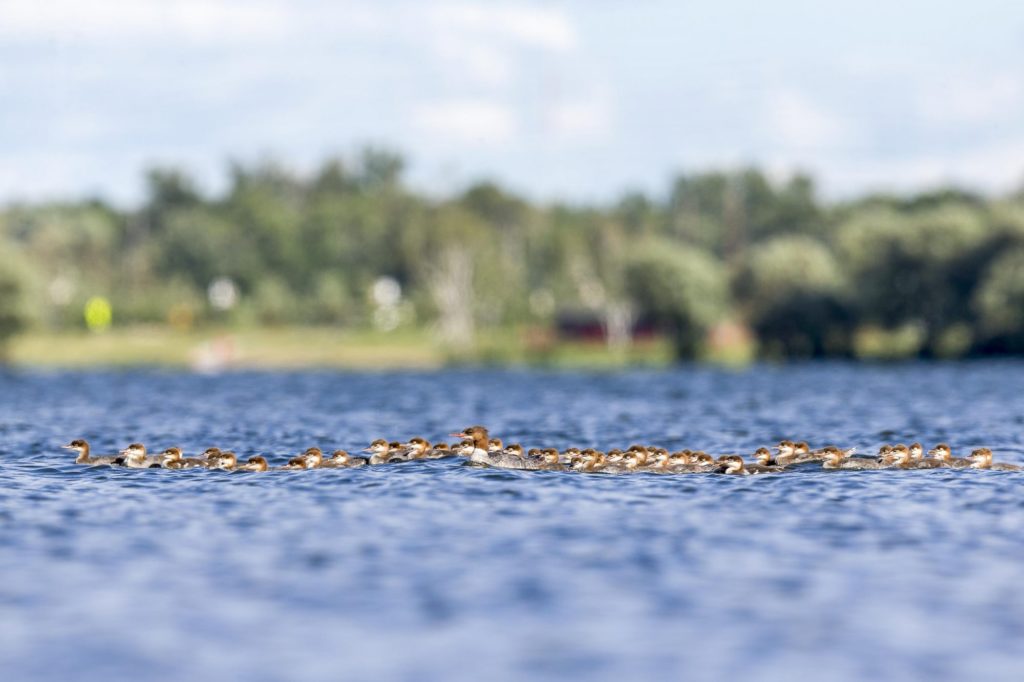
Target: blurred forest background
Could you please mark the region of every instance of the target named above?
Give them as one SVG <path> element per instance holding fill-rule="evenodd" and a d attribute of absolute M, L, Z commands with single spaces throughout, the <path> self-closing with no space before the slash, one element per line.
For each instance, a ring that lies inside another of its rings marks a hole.
<path fill-rule="evenodd" d="M 589 344 L 614 351 L 654 345 L 670 359 L 741 358 L 957 358 L 976 354 L 1024 354 L 1024 191 L 995 198 L 952 188 L 905 196 L 875 195 L 829 204 L 818 198 L 812 177 L 772 178 L 755 168 L 672 177 L 661 195 L 628 194 L 607 205 L 537 205 L 492 182 L 477 183 L 456 196 L 440 198 L 413 191 L 404 180 L 401 155 L 369 148 L 351 158 L 331 158 L 312 173 L 300 174 L 272 161 L 231 166 L 227 192 L 217 196 L 204 194 L 186 172 L 170 167 L 149 170 L 145 202 L 134 210 L 121 210 L 100 200 L 6 205 L 0 212 L 0 339 L 37 338 L 66 342 L 135 329 L 171 334 L 300 328 L 364 333 L 373 345 L 393 336 L 437 346 L 448 360 L 542 360 L 563 343 Z"/>

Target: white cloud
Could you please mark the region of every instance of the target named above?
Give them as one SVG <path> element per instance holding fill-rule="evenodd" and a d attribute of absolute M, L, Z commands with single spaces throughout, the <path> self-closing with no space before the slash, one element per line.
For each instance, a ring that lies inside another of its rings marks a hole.
<path fill-rule="evenodd" d="M 565 100 L 552 103 L 545 112 L 545 123 L 547 132 L 555 138 L 570 141 L 588 141 L 606 138 L 612 133 L 612 112 L 609 98 L 603 96 Z"/>
<path fill-rule="evenodd" d="M 1021 117 L 1024 113 L 1024 86 L 1019 78 L 1008 74 L 999 74 L 982 78 L 954 77 L 944 74 L 942 78 L 919 94 L 918 103 L 921 116 L 926 121 L 933 124 L 954 126 L 986 124 Z"/>
<path fill-rule="evenodd" d="M 470 143 L 500 144 L 508 141 L 517 133 L 517 122 L 514 113 L 508 108 L 494 101 L 465 99 L 440 101 L 421 104 L 415 108 L 413 115 L 413 123 L 420 131 L 441 137 L 453 142 Z"/>
<path fill-rule="evenodd" d="M 520 45 L 555 51 L 569 51 L 577 46 L 577 34 L 567 15 L 559 9 L 523 3 L 495 3 L 484 5 L 465 2 L 446 2 L 430 6 L 427 10 L 427 17 L 433 29 L 448 33 L 474 36 L 482 40 L 508 40 Z"/>
<path fill-rule="evenodd" d="M 257 41 L 286 34 L 293 25 L 293 16 L 286 5 L 272 2 L 233 3 L 226 0 L 182 0 L 178 2 L 163 2 L 159 0 L 133 0 L 129 2 L 114 0 L 92 0 L 88 2 L 73 0 L 8 0 L 0 5 L 0 35 L 23 40 L 40 39 L 100 40 L 119 39 L 141 40 L 150 39 L 181 39 L 217 43 L 230 39 Z"/>
<path fill-rule="evenodd" d="M 769 133 L 778 146 L 795 151 L 804 151 L 825 148 L 841 147 L 851 143 L 853 136 L 853 129 L 842 117 L 818 104 L 802 93 L 791 90 L 780 90 L 769 95 L 765 114 Z"/>

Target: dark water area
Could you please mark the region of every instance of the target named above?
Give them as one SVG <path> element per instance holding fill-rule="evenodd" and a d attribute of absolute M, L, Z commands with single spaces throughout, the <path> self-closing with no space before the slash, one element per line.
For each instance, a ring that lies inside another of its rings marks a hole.
<path fill-rule="evenodd" d="M 250 680 L 505 680 L 582 678 L 604 680 L 1024 680 L 1024 474 L 962 470 L 831 472 L 812 467 L 776 476 L 614 475 L 486 470 L 447 460 L 350 470 L 250 473 L 118 469 L 76 466 L 61 444 L 81 436 L 101 455 L 140 439 L 153 450 L 179 444 L 192 455 L 213 444 L 282 461 L 309 445 L 358 450 L 377 437 L 438 439 L 472 423 L 486 423 L 495 435 L 527 445 L 622 447 L 636 441 L 743 454 L 786 437 L 853 446 L 871 454 L 882 442 L 951 442 L 957 455 L 987 444 L 1001 461 L 1024 463 L 1024 362 L 886 365 L 812 364 L 734 372 L 702 368 L 605 374 L 467 370 L 430 373 L 245 373 L 210 376 L 150 371 L 62 373 L 22 372 L 0 375 L 0 675 L 7 680 L 245 679 Z"/>

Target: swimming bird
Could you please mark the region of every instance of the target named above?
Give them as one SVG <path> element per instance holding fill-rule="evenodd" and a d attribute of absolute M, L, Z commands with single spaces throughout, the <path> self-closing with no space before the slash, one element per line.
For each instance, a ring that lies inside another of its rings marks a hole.
<path fill-rule="evenodd" d="M 268 462 L 263 456 L 254 456 L 249 458 L 246 463 L 238 465 L 234 470 L 237 471 L 260 472 L 268 471 Z"/>
<path fill-rule="evenodd" d="M 423 454 L 423 459 L 438 459 L 452 457 L 454 453 L 447 443 L 436 443 Z"/>
<path fill-rule="evenodd" d="M 372 453 L 369 459 L 369 464 L 374 465 L 385 464 L 389 462 L 391 449 L 388 442 L 383 439 L 376 439 L 368 447 L 364 449 L 364 452 Z"/>
<path fill-rule="evenodd" d="M 719 466 L 718 473 L 733 475 L 749 475 L 753 472 L 747 471 L 742 457 L 735 455 L 723 455 L 717 459 Z"/>
<path fill-rule="evenodd" d="M 161 455 L 161 465 L 163 468 L 176 469 L 199 468 L 206 468 L 209 464 L 208 459 L 202 458 L 185 458 L 180 447 L 174 447 L 166 448 Z"/>
<path fill-rule="evenodd" d="M 321 449 L 317 447 L 311 447 L 306 449 L 303 453 L 290 459 L 283 468 L 288 469 L 309 469 L 318 468 L 323 460 L 323 455 Z"/>
<path fill-rule="evenodd" d="M 769 449 L 765 447 L 760 447 L 755 451 L 754 456 L 758 464 L 765 466 L 774 466 L 779 464 Z"/>
<path fill-rule="evenodd" d="M 411 460 L 426 458 L 427 453 L 430 452 L 430 443 L 424 439 L 419 437 L 415 437 L 403 444 L 404 452 L 404 459 Z"/>
<path fill-rule="evenodd" d="M 940 462 L 945 466 L 956 468 L 966 468 L 972 466 L 972 460 L 968 458 L 963 458 L 953 457 L 950 446 L 945 443 L 940 443 L 927 453 Z"/>
<path fill-rule="evenodd" d="M 1005 471 L 1020 471 L 1021 467 L 1017 465 L 1005 463 L 993 462 L 993 452 L 988 448 L 984 447 L 973 450 L 970 456 L 972 461 L 971 468 L 979 469 Z"/>
<path fill-rule="evenodd" d="M 353 468 L 365 466 L 368 464 L 367 458 L 359 457 L 351 457 L 347 451 L 343 450 L 337 450 L 333 452 L 331 457 L 322 460 L 320 467 L 325 468 Z"/>
<path fill-rule="evenodd" d="M 230 451 L 222 451 L 210 457 L 210 463 L 208 468 L 229 471 L 234 470 L 237 466 L 237 457 L 235 453 Z"/>
<path fill-rule="evenodd" d="M 862 457 L 853 458 L 849 458 L 846 451 L 831 445 L 822 466 L 823 469 L 864 470 L 873 470 L 889 468 L 893 464 L 890 462 L 884 462 L 878 459 Z"/>
<path fill-rule="evenodd" d="M 89 443 L 82 439 L 76 439 L 61 448 L 76 451 L 78 454 L 75 460 L 75 464 L 94 465 L 112 465 L 118 460 L 122 458 L 118 456 L 91 456 Z"/>
<path fill-rule="evenodd" d="M 457 437 L 472 445 L 472 449 L 469 448 L 467 456 L 471 462 L 482 464 L 489 464 L 489 451 L 490 441 L 487 429 L 483 426 L 476 425 L 467 428 L 460 432 L 449 434 L 453 437 Z M 460 449 L 460 454 L 467 452 L 467 449 L 464 444 Z"/>
<path fill-rule="evenodd" d="M 161 465 L 161 457 L 151 456 L 147 455 L 145 446 L 141 443 L 131 443 L 131 444 L 121 451 L 121 457 L 116 461 L 126 467 L 133 468 L 159 468 Z"/>

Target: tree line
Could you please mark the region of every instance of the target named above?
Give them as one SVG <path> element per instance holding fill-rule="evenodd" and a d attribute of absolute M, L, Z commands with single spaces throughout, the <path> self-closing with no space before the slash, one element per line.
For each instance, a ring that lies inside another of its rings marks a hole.
<path fill-rule="evenodd" d="M 699 358 L 714 327 L 727 322 L 749 330 L 761 356 L 783 358 L 848 357 L 865 354 L 935 357 L 1024 353 L 1024 191 L 995 198 L 953 188 L 902 196 L 874 194 L 851 200 L 823 202 L 806 174 L 776 179 L 755 168 L 678 175 L 660 196 L 632 192 L 602 206 L 532 202 L 492 182 L 480 182 L 453 196 L 438 198 L 413 190 L 404 179 L 401 156 L 370 148 L 351 158 L 331 158 L 311 173 L 297 173 L 274 161 L 230 165 L 227 189 L 215 196 L 204 193 L 186 172 L 157 167 L 147 172 L 145 199 L 130 211 L 101 200 L 10 204 L 0 210 L 0 339 L 30 328 L 68 329 L 82 326 L 85 301 L 100 294 L 110 301 L 115 324 L 240 325 L 327 325 L 388 328 L 429 326 L 453 349 L 470 352 L 482 330 L 550 326 L 560 313 L 585 313 L 602 322 L 612 343 L 627 343 L 634 322 L 645 319 L 668 335 L 679 359 Z"/>

